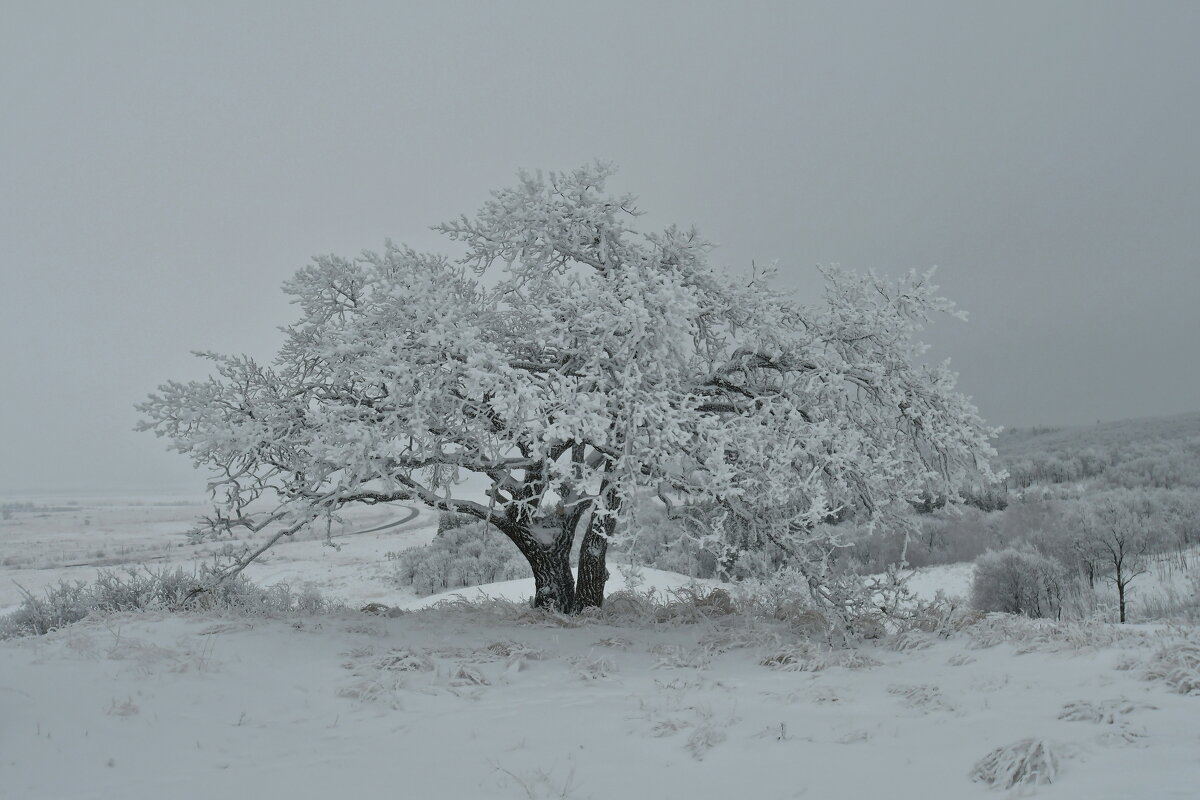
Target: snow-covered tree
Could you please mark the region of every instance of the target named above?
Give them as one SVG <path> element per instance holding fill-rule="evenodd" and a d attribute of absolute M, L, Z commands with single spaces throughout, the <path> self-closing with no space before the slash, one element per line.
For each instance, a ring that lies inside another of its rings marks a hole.
<path fill-rule="evenodd" d="M 1117 589 L 1119 621 L 1123 623 L 1127 621 L 1127 605 L 1131 582 L 1149 570 L 1149 556 L 1155 548 L 1155 533 L 1162 533 L 1163 517 L 1154 494 L 1143 489 L 1116 489 L 1081 500 L 1072 514 L 1072 523 L 1075 528 L 1075 545 L 1092 581 L 1100 574 Z"/>
<path fill-rule="evenodd" d="M 960 315 L 923 273 L 893 281 L 829 268 L 824 299 L 804 306 L 772 284 L 770 271 L 729 274 L 710 265 L 711 246 L 694 229 L 639 233 L 634 198 L 604 193 L 611 169 L 599 163 L 566 173 L 522 174 L 515 187 L 496 192 L 477 214 L 436 227 L 465 251 L 455 260 L 394 245 L 350 259 L 320 256 L 284 286 L 302 311 L 271 367 L 246 357 L 206 354 L 217 374 L 208 381 L 165 384 L 142 405 L 143 424 L 214 473 L 209 486 L 218 510 L 205 524 L 211 532 L 273 527 L 267 544 L 334 515 L 347 504 L 408 500 L 483 520 L 519 547 L 535 574 L 535 604 L 568 612 L 602 604 L 607 546 L 630 511 L 633 492 L 654 492 L 676 514 L 699 502 L 718 509 L 703 535 L 718 543 L 729 519 L 752 520 L 761 532 L 807 558 L 819 559 L 836 540 L 825 520 L 852 508 L 863 520 L 904 507 L 924 492 L 953 496 L 969 472 L 991 479 L 989 431 L 945 365 L 926 365 L 915 334 L 937 313 Z M 484 478 L 485 497 L 465 497 L 456 488 L 467 473 Z M 576 537 L 582 537 L 577 575 L 572 575 L 569 554 Z"/>
<path fill-rule="evenodd" d="M 998 611 L 1035 617 L 1061 617 L 1065 597 L 1068 593 L 1069 575 L 1061 563 L 1026 546 L 986 552 L 976 560 L 972 588 L 972 606 L 983 611 Z"/>

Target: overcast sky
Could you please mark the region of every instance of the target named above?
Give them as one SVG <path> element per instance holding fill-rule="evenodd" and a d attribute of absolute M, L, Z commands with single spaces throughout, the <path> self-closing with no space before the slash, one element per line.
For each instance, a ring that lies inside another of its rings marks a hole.
<path fill-rule="evenodd" d="M 4 2 L 0 32 L 0 377 L 0 490 L 197 488 L 203 480 L 159 439 L 133 432 L 135 404 L 164 379 L 202 376 L 189 350 L 208 349 L 269 357 L 293 314 L 278 286 L 313 254 L 378 248 L 387 236 L 427 250 L 442 246 L 427 226 L 474 209 L 520 168 L 569 168 L 598 157 L 621 166 L 615 188 L 639 194 L 649 224 L 695 224 L 721 246 L 715 256 L 726 265 L 779 260 L 784 283 L 814 293 L 819 262 L 889 272 L 939 265 L 940 286 L 972 315 L 968 325 L 947 321 L 928 336 L 991 422 L 1009 425 L 1081 423 L 1200 410 L 1200 3 L 997 3 L 449 3 Z"/>

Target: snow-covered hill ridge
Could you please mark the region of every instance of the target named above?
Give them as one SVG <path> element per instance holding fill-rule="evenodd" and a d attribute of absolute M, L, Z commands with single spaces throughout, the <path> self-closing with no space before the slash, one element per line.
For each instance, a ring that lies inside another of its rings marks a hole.
<path fill-rule="evenodd" d="M 1176 440 L 1200 437 L 1200 411 L 1170 416 L 1150 417 L 1074 426 L 1041 426 L 1005 429 L 995 445 L 1001 456 L 1022 456 L 1068 448 L 1075 449 L 1116 446 L 1167 440 Z"/>
<path fill-rule="evenodd" d="M 1009 471 L 1008 488 L 1017 490 L 1036 485 L 1075 483 L 1094 484 L 1098 487 L 1140 487 L 1170 489 L 1185 488 L 1200 489 L 1200 412 L 1167 417 L 1159 417 L 1063 428 L 1039 427 L 1004 431 L 996 442 L 998 461 Z"/>

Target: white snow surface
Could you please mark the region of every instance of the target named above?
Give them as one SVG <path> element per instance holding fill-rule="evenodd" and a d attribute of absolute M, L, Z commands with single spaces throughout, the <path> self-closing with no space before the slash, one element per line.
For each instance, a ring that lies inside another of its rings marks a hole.
<path fill-rule="evenodd" d="M 220 551 L 224 543 L 191 543 L 185 534 L 201 515 L 211 510 L 199 501 L 157 501 L 154 497 L 79 501 L 66 497 L 36 497 L 39 506 L 64 510 L 17 513 L 0 522 L 0 614 L 14 610 L 21 600 L 22 587 L 36 595 L 60 581 L 92 581 L 99 568 L 121 570 L 133 565 L 154 569 L 182 567 L 189 569 Z M 428 543 L 436 533 L 437 513 L 416 507 L 417 517 L 399 527 L 371 530 L 410 516 L 410 507 L 397 505 L 349 510 L 345 523 L 332 529 L 334 548 L 326 543 L 323 531 L 280 542 L 245 571 L 258 584 L 288 583 L 295 586 L 308 585 L 356 605 L 372 602 L 397 603 L 415 596 L 397 587 L 391 579 L 392 567 L 385 554 Z"/>
<path fill-rule="evenodd" d="M 974 572 L 974 563 L 959 563 L 955 564 L 931 566 L 903 572 L 907 587 L 915 597 L 927 601 L 935 600 L 939 592 L 948 598 L 964 601 L 970 596 Z"/>
<path fill-rule="evenodd" d="M 1029 739 L 1046 742 L 1061 761 L 1053 783 L 1019 790 L 1048 798 L 1195 798 L 1200 779 L 1200 696 L 1179 694 L 1163 681 L 1147 679 L 1147 667 L 1161 647 L 1200 649 L 1197 630 L 1149 626 L 1055 625 L 992 616 L 947 636 L 918 632 L 837 648 L 783 621 L 735 616 L 687 616 L 673 620 L 612 610 L 594 618 L 570 619 L 536 613 L 517 602 L 454 602 L 454 596 L 522 599 L 532 592 L 528 582 L 515 581 L 419 599 L 389 584 L 384 553 L 429 540 L 433 517 L 427 514 L 395 529 L 344 537 L 340 553 L 313 540 L 287 543 L 253 574 L 254 580 L 313 584 L 356 605 L 371 599 L 397 608 L 390 617 L 348 611 L 293 619 L 148 612 L 93 618 L 45 636 L 0 641 L 0 799 L 253 797 L 576 798 L 956 798 L 1016 796 L 970 780 L 971 767 L 993 751 Z M 65 530 L 66 516 L 10 519 L 0 531 L 1 552 L 14 558 L 0 579 L 36 589 L 61 577 L 89 577 L 69 557 L 103 526 L 106 549 L 169 554 L 160 563 L 185 563 L 191 545 L 160 548 L 172 525 L 135 505 L 93 514 L 88 530 Z M 939 568 L 915 576 L 918 594 L 961 588 L 963 568 Z M 638 591 L 676 589 L 690 583 L 684 576 L 644 569 Z M 379 510 L 354 522 L 359 530 L 403 514 Z M 55 518 L 65 559 L 53 553 Z M 624 578 L 616 568 L 609 589 L 621 588 Z"/>
<path fill-rule="evenodd" d="M 668 600 L 674 592 L 694 587 L 705 591 L 721 585 L 720 581 L 696 579 L 677 573 L 645 567 L 633 569 L 619 565 L 610 564 L 610 575 L 605 587 L 608 594 L 630 590 L 641 593 L 652 593 L 657 599 Z M 397 607 L 406 610 L 415 610 L 433 607 L 442 602 L 458 600 L 479 601 L 485 599 L 493 599 L 523 602 L 530 601 L 534 593 L 534 580 L 530 578 L 498 582 L 478 587 L 463 588 L 397 603 Z"/>

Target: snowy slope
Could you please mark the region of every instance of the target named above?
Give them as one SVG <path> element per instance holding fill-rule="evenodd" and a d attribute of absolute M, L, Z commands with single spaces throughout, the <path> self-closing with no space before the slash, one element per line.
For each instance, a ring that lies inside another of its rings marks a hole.
<path fill-rule="evenodd" d="M 347 615 L 284 621 L 142 615 L 87 622 L 42 638 L 0 644 L 0 793 L 25 800 L 249 797 L 586 798 L 879 797 L 948 799 L 999 796 L 967 776 L 973 764 L 994 748 L 1028 737 L 1045 738 L 1063 760 L 1054 784 L 1038 788 L 1044 798 L 1192 798 L 1200 781 L 1200 698 L 1175 694 L 1162 682 L 1143 680 L 1140 662 L 1168 635 L 1129 630 L 1124 639 L 1100 646 L 1018 635 L 988 648 L 995 631 L 941 640 L 921 634 L 847 651 L 807 643 L 784 626 L 721 617 L 693 624 L 590 619 L 566 625 L 521 609 L 488 607 L 427 610 L 390 618 Z M 1076 700 L 1111 709 L 1111 722 L 1059 719 L 1062 708 Z"/>
<path fill-rule="evenodd" d="M 191 569 L 220 550 L 226 543 L 191 544 L 185 535 L 205 509 L 194 502 L 165 504 L 143 499 L 92 500 L 72 507 L 68 498 L 52 498 L 38 502 L 70 510 L 51 513 L 22 513 L 0 522 L 0 615 L 13 610 L 21 600 L 22 587 L 36 595 L 61 581 L 93 581 L 99 569 L 152 568 Z M 414 597 L 410 592 L 396 588 L 386 553 L 428 543 L 436 532 L 437 514 L 421 507 L 411 519 L 409 507 L 397 505 L 353 510 L 346 515 L 346 523 L 333 531 L 335 548 L 328 545 L 320 533 L 305 535 L 296 540 L 283 540 L 247 569 L 247 576 L 263 586 L 283 582 L 296 586 L 308 585 L 352 603 L 380 602 L 397 603 Z M 408 520 L 399 526 L 373 530 L 399 520 Z M 243 541 L 234 541 L 231 546 L 242 547 Z"/>
<path fill-rule="evenodd" d="M 956 798 L 1009 796 L 969 780 L 972 766 L 994 749 L 1031 737 L 1046 740 L 1062 762 L 1054 783 L 1035 790 L 1049 798 L 1193 798 L 1200 781 L 1200 698 L 1145 677 L 1158 649 L 1196 660 L 1168 666 L 1200 692 L 1200 634 L 1194 629 L 1047 624 L 996 617 L 944 638 L 917 632 L 838 650 L 781 621 L 733 616 L 666 618 L 614 606 L 598 618 L 566 619 L 535 613 L 520 602 L 533 591 L 529 581 L 514 581 L 420 599 L 394 585 L 385 553 L 428 542 L 436 526 L 430 513 L 387 530 L 359 533 L 400 517 L 386 511 L 352 520 L 335 550 L 314 539 L 284 543 L 248 573 L 256 582 L 311 585 L 348 602 L 348 612 L 289 620 L 152 613 L 92 619 L 44 637 L 0 641 L 0 799 L 253 797 L 576 798 L 635 797 L 676 798 Z M 153 564 L 186 564 L 202 554 L 183 544 L 163 549 L 192 507 L 171 512 L 132 505 L 10 520 L 1 530 L 11 562 L 0 571 L 35 590 L 57 579 L 94 576 L 95 566 L 69 566 L 94 546 L 132 560 L 145 553 L 166 556 Z M 917 596 L 962 595 L 969 588 L 970 564 L 920 569 L 908 579 Z M 633 587 L 665 594 L 692 583 L 684 576 L 645 568 Z M 352 611 L 369 600 L 408 610 L 381 617 Z M 616 566 L 609 591 L 629 585 Z M 464 603 L 483 595 L 499 601 Z"/>

